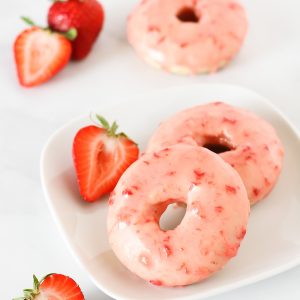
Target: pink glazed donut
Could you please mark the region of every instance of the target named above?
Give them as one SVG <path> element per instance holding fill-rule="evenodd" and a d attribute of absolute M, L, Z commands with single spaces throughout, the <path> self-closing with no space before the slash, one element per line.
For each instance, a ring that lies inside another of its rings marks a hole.
<path fill-rule="evenodd" d="M 155 285 L 172 286 L 181 286 L 190 284 L 203 280 L 222 268 L 231 258 L 235 256 L 246 231 L 250 207 L 245 188 L 237 172 L 222 160 L 219 156 L 204 148 L 181 144 L 169 147 L 157 152 L 145 154 L 141 158 L 128 168 L 122 176 L 109 200 L 108 227 L 109 241 L 114 252 L 121 262 L 133 273 Z M 159 219 L 170 203 L 186 204 L 187 208 L 183 220 L 175 229 L 165 231 L 160 228 Z"/>
<path fill-rule="evenodd" d="M 127 29 L 129 42 L 140 56 L 150 64 L 170 72 L 180 74 L 186 74 L 209 73 L 214 72 L 226 65 L 235 56 L 242 46 L 247 30 L 247 18 L 244 10 L 237 0 L 143 0 L 133 11 L 128 19 L 128 27 Z"/>
<path fill-rule="evenodd" d="M 216 102 L 205 105 L 201 105 L 179 112 L 166 121 L 160 124 L 159 128 L 155 131 L 150 140 L 147 149 L 148 152 L 156 151 L 162 148 L 179 143 L 184 143 L 203 146 L 217 153 L 239 173 L 245 185 L 251 204 L 255 203 L 267 196 L 274 186 L 277 180 L 282 168 L 284 152 L 283 146 L 274 129 L 269 123 L 250 112 L 237 108 L 221 102 Z"/>

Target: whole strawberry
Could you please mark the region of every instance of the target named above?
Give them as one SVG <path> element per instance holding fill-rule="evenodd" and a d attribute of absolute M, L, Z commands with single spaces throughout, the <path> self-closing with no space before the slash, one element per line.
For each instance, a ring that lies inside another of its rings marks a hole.
<path fill-rule="evenodd" d="M 49 274 L 44 277 L 39 281 L 35 275 L 33 275 L 34 284 L 32 289 L 24 289 L 24 296 L 12 300 L 53 300 L 57 299 L 66 300 L 66 299 L 71 300 L 84 300 L 84 296 L 80 288 L 74 280 L 64 275 L 58 274 Z"/>
<path fill-rule="evenodd" d="M 72 57 L 75 60 L 80 60 L 86 57 L 91 50 L 93 45 L 102 29 L 104 20 L 104 11 L 102 5 L 96 0 L 55 0 L 48 12 L 48 23 L 51 28 L 57 31 L 66 32 L 72 28 L 77 29 L 77 38 L 72 43 L 73 48 Z"/>

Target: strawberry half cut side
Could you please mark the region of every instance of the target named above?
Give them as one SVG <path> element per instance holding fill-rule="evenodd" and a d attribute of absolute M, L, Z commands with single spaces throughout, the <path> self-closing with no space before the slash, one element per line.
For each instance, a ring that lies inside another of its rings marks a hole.
<path fill-rule="evenodd" d="M 118 126 L 115 121 L 111 126 L 103 117 L 97 115 L 100 127 L 92 125 L 83 128 L 78 131 L 73 142 L 73 159 L 80 193 L 85 201 L 94 201 L 113 190 L 121 176 L 132 163 L 138 159 L 139 150 L 136 144 L 123 133 L 117 133 Z"/>
<path fill-rule="evenodd" d="M 56 274 L 52 273 L 45 276 L 39 281 L 35 275 L 33 275 L 33 279 L 34 283 L 32 289 L 23 289 L 24 295 L 23 297 L 15 298 L 12 300 L 49 300 L 53 299 L 84 300 L 84 296 L 80 288 L 76 282 L 71 278 L 67 276 L 60 274 Z"/>
<path fill-rule="evenodd" d="M 44 83 L 57 74 L 69 62 L 72 51 L 72 46 L 70 41 L 76 37 L 76 33 L 75 29 L 72 29 L 67 33 L 63 35 L 52 31 L 47 28 L 43 28 L 36 26 L 29 18 L 22 18 L 32 27 L 23 31 L 16 39 L 14 45 L 14 54 L 18 77 L 21 85 L 27 87 L 32 87 Z"/>

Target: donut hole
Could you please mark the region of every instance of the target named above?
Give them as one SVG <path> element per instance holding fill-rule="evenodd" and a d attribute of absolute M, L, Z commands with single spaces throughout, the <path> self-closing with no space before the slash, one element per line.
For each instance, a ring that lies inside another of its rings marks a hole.
<path fill-rule="evenodd" d="M 208 143 L 203 146 L 204 147 L 217 154 L 224 153 L 224 152 L 231 151 L 231 149 L 226 145 L 218 144 L 212 143 L 214 144 Z"/>
<path fill-rule="evenodd" d="M 183 7 L 183 8 L 179 10 L 176 16 L 179 21 L 184 22 L 188 22 L 195 23 L 199 22 L 200 18 L 199 17 L 196 13 L 194 8 L 190 7 Z"/>
<path fill-rule="evenodd" d="M 159 222 L 160 229 L 164 231 L 173 230 L 180 225 L 185 215 L 186 211 L 186 205 L 187 204 L 179 202 L 181 203 L 173 203 L 168 205 L 166 209 L 161 216 Z"/>
<path fill-rule="evenodd" d="M 205 148 L 217 154 L 218 154 L 234 150 L 234 148 L 232 145 L 226 138 L 222 137 L 208 137 L 206 140 L 206 141 L 203 146 Z"/>

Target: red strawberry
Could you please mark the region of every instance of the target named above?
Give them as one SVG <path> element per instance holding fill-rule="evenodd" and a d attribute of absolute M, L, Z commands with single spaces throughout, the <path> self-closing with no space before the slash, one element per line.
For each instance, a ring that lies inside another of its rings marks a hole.
<path fill-rule="evenodd" d="M 18 76 L 20 84 L 27 87 L 30 87 L 38 85 L 47 81 L 59 72 L 68 62 L 70 58 L 72 50 L 71 43 L 65 36 L 51 31 L 47 29 L 43 29 L 36 26 L 33 27 L 22 32 L 17 38 L 14 44 L 14 53 Z M 35 25 L 28 19 L 24 18 L 31 25 Z M 71 33 L 75 33 L 73 29 Z"/>
<path fill-rule="evenodd" d="M 43 278 L 39 281 L 34 274 L 33 276 L 34 284 L 32 289 L 25 289 L 23 297 L 12 299 L 15 300 L 32 300 L 47 299 L 49 300 L 54 299 L 84 300 L 84 296 L 80 288 L 74 280 L 64 275 L 58 274 L 49 274 Z"/>
<path fill-rule="evenodd" d="M 102 28 L 104 20 L 104 11 L 102 5 L 96 0 L 56 0 L 54 4 L 50 7 L 48 14 L 48 23 L 51 28 L 57 31 L 66 32 L 72 28 L 76 28 L 78 33 L 77 37 L 73 42 L 73 50 L 72 58 L 75 60 L 80 60 L 86 57 L 90 51 Z"/>
<path fill-rule="evenodd" d="M 88 126 L 79 130 L 74 139 L 73 146 L 73 158 L 80 192 L 84 200 L 89 201 L 94 201 L 98 199 L 103 195 L 112 191 L 123 173 L 132 163 L 138 159 L 139 150 L 136 144 L 123 133 L 116 133 L 118 126 L 115 121 L 111 127 L 103 117 L 96 115 L 102 127 L 94 126 Z"/>

